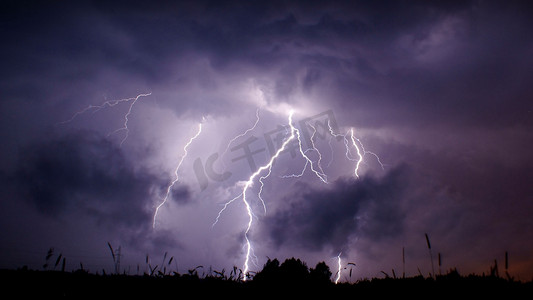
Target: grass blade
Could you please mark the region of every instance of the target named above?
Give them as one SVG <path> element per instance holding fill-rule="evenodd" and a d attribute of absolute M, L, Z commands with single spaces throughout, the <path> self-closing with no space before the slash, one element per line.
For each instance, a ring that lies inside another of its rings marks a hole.
<path fill-rule="evenodd" d="M 427 233 L 425 233 L 425 237 L 427 244 L 428 249 L 430 256 L 432 271 L 432 277 L 436 276 L 435 275 L 433 259 L 431 248 L 431 244 Z"/>
<path fill-rule="evenodd" d="M 53 256 L 54 248 L 50 248 L 47 253 L 46 258 L 47 261 Z"/>
<path fill-rule="evenodd" d="M 505 251 L 505 269 L 508 270 L 508 253 L 509 252 Z"/>
<path fill-rule="evenodd" d="M 111 252 L 112 257 L 114 264 L 116 261 L 116 259 L 114 251 L 109 241 L 108 244 L 107 242 L 109 248 Z"/>
<path fill-rule="evenodd" d="M 54 269 L 56 268 L 61 260 L 62 256 L 61 252 L 56 260 L 54 267 Z"/>

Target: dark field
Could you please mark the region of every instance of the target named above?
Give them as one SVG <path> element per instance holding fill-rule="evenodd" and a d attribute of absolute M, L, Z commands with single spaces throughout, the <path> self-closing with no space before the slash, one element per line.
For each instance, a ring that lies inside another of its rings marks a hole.
<path fill-rule="evenodd" d="M 333 284 L 328 267 L 308 269 L 305 263 L 292 259 L 292 265 L 287 264 L 287 259 L 281 266 L 277 260 L 268 262 L 260 273 L 255 274 L 254 278 L 244 282 L 238 278 L 228 277 L 218 272 L 214 274 L 201 277 L 197 273 L 150 276 L 146 274 L 141 276 L 131 275 L 102 275 L 90 273 L 84 270 L 79 270 L 72 272 L 27 270 L 0 270 L 2 288 L 4 292 L 17 298 L 28 297 L 93 297 L 98 298 L 123 297 L 166 297 L 172 299 L 180 298 L 211 297 L 295 297 L 299 298 L 320 296 L 329 298 L 336 297 L 354 298 L 361 297 L 383 297 L 387 296 L 426 299 L 448 297 L 460 298 L 469 297 L 497 297 L 530 299 L 533 294 L 533 282 L 524 282 L 493 275 L 473 275 L 463 276 L 453 269 L 444 275 L 429 277 L 418 276 L 410 277 L 361 279 L 356 282 Z"/>

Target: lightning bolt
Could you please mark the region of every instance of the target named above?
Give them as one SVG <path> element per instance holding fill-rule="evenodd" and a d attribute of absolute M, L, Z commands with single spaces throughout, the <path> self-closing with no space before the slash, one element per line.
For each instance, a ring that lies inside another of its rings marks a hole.
<path fill-rule="evenodd" d="M 321 166 L 322 156 L 320 152 L 316 147 L 315 145 L 314 138 L 316 134 L 317 130 L 313 125 L 309 124 L 306 125 L 310 126 L 313 130 L 313 133 L 310 140 L 312 145 L 311 151 L 312 150 L 313 150 L 318 154 L 318 158 L 317 163 L 319 169 L 321 173 L 321 174 L 325 174 Z"/>
<path fill-rule="evenodd" d="M 294 127 L 292 120 L 293 112 L 292 109 L 289 114 L 288 123 L 290 130 L 290 136 L 286 138 L 275 154 L 271 158 L 268 163 L 258 169 L 249 177 L 248 181 L 241 183 L 243 186 L 241 193 L 224 204 L 223 208 L 219 212 L 212 226 L 214 227 L 218 222 L 222 214 L 227 208 L 232 203 L 239 199 L 242 199 L 248 216 L 248 221 L 244 232 L 245 244 L 244 246 L 246 254 L 243 269 L 245 274 L 242 280 L 246 281 L 248 277 L 249 265 L 250 260 L 253 255 L 253 250 L 251 241 L 249 237 L 249 233 L 252 227 L 255 215 L 247 198 L 247 192 L 253 185 L 258 176 L 260 185 L 257 197 L 260 201 L 266 215 L 266 206 L 262 194 L 264 184 L 264 180 L 270 176 L 272 171 L 272 166 L 277 157 L 286 149 L 288 144 L 295 139 L 297 139 L 299 152 L 306 162 L 301 173 L 297 174 L 281 176 L 282 178 L 295 177 L 301 177 L 309 165 L 312 171 L 322 182 L 327 183 L 327 177 L 321 166 L 322 155 L 316 147 L 314 140 L 317 131 L 315 127 L 309 124 L 313 129 L 313 133 L 311 137 L 311 143 L 312 147 L 304 151 L 302 145 L 300 131 Z M 256 113 L 257 118 L 255 124 L 250 128 L 230 141 L 229 145 L 236 139 L 243 136 L 251 130 L 255 128 L 259 120 L 258 111 Z M 315 151 L 318 155 L 318 159 L 316 163 L 319 169 L 315 168 L 315 164 L 311 158 L 306 154 L 310 151 Z M 329 125 L 332 135 L 337 136 L 333 132 Z M 347 139 L 345 135 L 344 137 L 347 144 Z M 355 136 L 353 140 L 355 144 Z M 265 172 L 266 174 L 259 176 Z"/>
<path fill-rule="evenodd" d="M 317 131 L 315 127 L 310 124 L 306 124 L 313 129 L 313 133 L 311 137 L 311 143 L 312 147 L 304 151 L 302 148 L 302 143 L 300 137 L 300 132 L 291 125 L 291 129 L 296 130 L 300 153 L 306 161 L 302 170 L 299 174 L 295 174 L 280 176 L 283 178 L 291 178 L 304 176 L 303 175 L 309 164 L 311 169 L 315 174 L 322 182 L 327 183 L 327 176 L 322 169 L 321 164 L 322 156 L 320 152 L 316 147 L 314 141 L 315 136 Z M 315 169 L 313 162 L 306 154 L 310 151 L 315 151 L 318 155 L 318 161 L 317 159 L 318 170 Z"/>
<path fill-rule="evenodd" d="M 249 266 L 251 258 L 254 257 L 252 243 L 249 236 L 254 220 L 255 215 L 250 202 L 248 193 L 256 181 L 261 183 L 256 196 L 263 206 L 264 213 L 266 214 L 266 205 L 262 195 L 265 180 L 271 175 L 274 162 L 293 140 L 297 140 L 300 155 L 306 160 L 301 173 L 282 176 L 282 178 L 301 177 L 309 167 L 314 174 L 324 183 L 328 183 L 327 177 L 321 165 L 322 156 L 314 141 L 317 130 L 313 125 L 307 124 L 314 130 L 311 139 L 311 147 L 303 151 L 300 131 L 294 127 L 292 119 L 294 111 L 290 110 L 288 118 L 288 129 L 286 126 L 286 137 L 281 146 L 265 165 L 258 168 L 255 172 L 251 174 L 247 181 L 236 183 L 243 188 L 241 193 L 227 202 L 219 212 L 212 226 L 217 224 L 223 212 L 236 200 L 242 199 L 248 218 L 244 232 L 244 240 L 245 258 L 243 266 L 243 282 L 249 278 Z M 373 155 L 383 170 L 384 166 L 378 155 L 365 149 L 363 143 L 355 136 L 353 128 L 342 134 L 334 132 L 328 119 L 329 131 L 332 137 L 343 138 L 346 151 L 346 158 L 355 163 L 354 176 L 360 178 L 359 170 L 366 154 Z M 90 111 L 94 113 L 104 109 L 113 107 L 123 103 L 129 103 L 128 109 L 124 115 L 122 126 L 110 132 L 108 136 L 115 134 L 121 131 L 126 131 L 120 143 L 121 147 L 128 137 L 129 133 L 128 123 L 134 106 L 141 97 L 150 97 L 152 93 L 146 93 L 130 98 L 106 101 L 99 105 L 90 105 L 83 109 L 74 113 L 71 118 L 58 124 L 67 124 L 73 121 L 79 116 Z M 174 180 L 167 186 L 165 195 L 154 210 L 152 226 L 155 230 L 158 213 L 161 208 L 168 200 L 174 187 L 179 180 L 179 171 L 188 153 L 188 147 L 198 138 L 202 131 L 202 123 L 198 123 L 198 131 L 188 141 L 183 148 L 183 153 L 174 171 Z M 256 128 L 260 120 L 260 108 L 256 109 L 256 119 L 253 125 L 229 141 L 222 156 L 226 154 L 232 143 L 244 136 Z M 341 252 L 337 256 L 337 272 L 335 282 L 337 285 L 341 278 L 342 267 Z M 311 152 L 316 152 L 319 158 L 314 161 L 307 155 Z M 329 147 L 333 150 L 330 138 Z M 328 165 L 332 163 L 333 155 Z"/>
<path fill-rule="evenodd" d="M 363 143 L 357 138 L 355 138 L 359 144 L 363 153 L 363 157 L 364 156 L 367 154 L 369 154 L 375 157 L 382 170 L 384 170 L 384 166 L 380 159 L 378 155 L 373 152 L 365 150 Z"/>
<path fill-rule="evenodd" d="M 167 188 L 165 196 L 162 201 L 156 208 L 153 217 L 153 228 L 155 228 L 156 220 L 159 210 L 167 201 L 170 195 L 170 193 L 174 185 L 178 182 L 179 178 L 179 176 L 178 172 L 182 164 L 188 153 L 188 148 L 197 137 L 201 134 L 202 130 L 202 123 L 199 123 L 197 133 L 192 137 L 189 140 L 183 149 L 184 154 L 182 155 L 180 160 L 175 169 L 174 174 L 174 179 Z"/>
<path fill-rule="evenodd" d="M 341 276 L 342 267 L 341 260 L 341 256 L 342 252 L 338 254 L 337 259 L 337 268 L 338 266 L 337 276 L 335 280 L 335 284 L 338 284 L 339 280 L 340 282 Z"/>
<path fill-rule="evenodd" d="M 229 149 L 230 145 L 239 138 L 243 137 L 251 131 L 255 129 L 260 120 L 259 114 L 260 108 L 257 108 L 256 113 L 256 120 L 254 124 L 249 128 L 242 133 L 236 136 L 228 142 L 228 144 L 225 150 L 221 156 L 222 157 L 226 154 Z"/>
<path fill-rule="evenodd" d="M 356 159 L 356 165 L 354 171 L 355 176 L 358 178 L 359 178 L 359 173 L 358 175 L 359 167 L 360 165 L 363 160 L 363 156 L 360 149 L 355 141 L 354 132 L 353 128 L 351 128 L 350 133 L 351 131 L 351 135 L 350 135 L 352 143 L 357 153 L 358 159 Z"/>
<path fill-rule="evenodd" d="M 327 176 L 321 171 L 315 169 L 313 161 L 306 155 L 306 151 L 303 151 L 302 146 L 301 138 L 300 135 L 300 131 L 293 127 L 292 123 L 290 123 L 291 129 L 292 131 L 296 131 L 297 139 L 298 141 L 300 154 L 306 159 L 306 164 L 308 163 L 309 164 L 311 169 L 315 174 L 322 182 L 327 183 Z M 316 148 L 314 144 L 314 142 L 312 142 L 312 146 L 311 150 L 315 150 L 319 155 L 320 159 L 318 160 L 320 161 L 321 157 L 320 152 Z M 316 132 L 316 128 L 313 127 L 314 130 L 313 137 Z"/>
<path fill-rule="evenodd" d="M 124 130 L 126 132 L 123 138 L 120 143 L 120 147 L 124 143 L 128 136 L 129 132 L 128 124 L 130 115 L 132 111 L 133 107 L 136 103 L 141 97 L 146 97 L 151 95 L 151 92 L 146 94 L 140 94 L 135 97 L 116 100 L 112 100 L 106 101 L 99 105 L 90 105 L 83 109 L 73 114 L 71 118 L 68 120 L 58 123 L 58 125 L 63 125 L 71 122 L 75 119 L 80 115 L 88 111 L 93 110 L 93 114 L 107 107 L 113 107 L 119 104 L 124 103 L 131 102 L 127 111 L 125 115 L 124 114 L 124 119 L 123 126 L 109 133 L 108 136 Z"/>
<path fill-rule="evenodd" d="M 348 160 L 356 162 L 354 170 L 354 174 L 356 178 L 360 178 L 359 174 L 359 170 L 360 166 L 363 161 L 365 155 L 369 154 L 374 156 L 381 167 L 384 171 L 384 166 L 381 161 L 378 155 L 372 152 L 364 150 L 364 146 L 359 139 L 355 137 L 353 127 L 347 133 L 343 135 L 334 133 L 329 121 L 328 119 L 328 124 L 329 130 L 331 135 L 335 137 L 343 137 L 346 150 L 345 156 Z M 350 147 L 350 140 L 352 147 L 356 149 L 357 158 L 354 158 L 351 152 Z"/>
<path fill-rule="evenodd" d="M 247 198 L 247 192 L 253 185 L 257 177 L 260 176 L 261 190 L 263 185 L 263 180 L 267 178 L 271 173 L 272 166 L 274 162 L 287 147 L 288 144 L 296 137 L 298 132 L 292 123 L 293 110 L 291 110 L 288 119 L 289 125 L 291 129 L 289 137 L 283 142 L 281 146 L 268 162 L 268 163 L 260 167 L 251 175 L 247 181 L 243 183 L 242 193 L 237 196 L 226 203 L 219 213 L 213 225 L 216 225 L 221 215 L 230 204 L 240 198 L 243 200 L 248 217 L 248 221 L 244 232 L 245 244 L 245 259 L 243 267 L 243 275 L 244 273 L 243 281 L 247 280 L 248 276 L 250 259 L 253 251 L 251 241 L 248 235 L 252 227 L 254 215 L 251 205 Z M 262 176 L 259 175 L 265 171 L 267 171 L 266 175 Z M 260 200 L 264 203 L 259 193 Z"/>

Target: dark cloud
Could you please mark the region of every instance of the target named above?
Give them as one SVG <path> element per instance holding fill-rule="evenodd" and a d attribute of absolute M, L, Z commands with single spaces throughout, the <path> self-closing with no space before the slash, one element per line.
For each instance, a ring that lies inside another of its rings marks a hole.
<path fill-rule="evenodd" d="M 122 226 L 137 228 L 150 224 L 154 193 L 162 184 L 160 179 L 144 170 L 138 170 L 125 157 L 120 149 L 110 141 L 93 132 L 83 131 L 60 137 L 38 144 L 29 146 L 20 151 L 19 167 L 14 176 L 13 180 L 25 197 L 29 201 L 41 212 L 53 216 L 57 216 L 74 212 L 82 212 L 93 216 L 105 223 L 111 223 Z M 187 197 L 188 193 L 180 192 L 182 196 Z"/>
<path fill-rule="evenodd" d="M 173 200 L 179 204 L 187 204 L 191 199 L 191 191 L 188 185 L 181 185 L 180 186 L 174 187 L 171 191 L 171 199 Z"/>
<path fill-rule="evenodd" d="M 266 217 L 261 224 L 278 247 L 284 244 L 294 245 L 308 250 L 319 251 L 328 247 L 337 253 L 342 250 L 346 250 L 349 240 L 356 235 L 374 240 L 395 236 L 401 233 L 404 216 L 403 207 L 403 198 L 407 185 L 407 169 L 403 167 L 391 171 L 385 176 L 381 178 L 365 177 L 358 180 L 351 178 L 341 178 L 330 184 L 327 188 L 315 187 L 305 183 L 298 184 L 294 193 L 284 198 L 284 206 Z"/>
<path fill-rule="evenodd" d="M 533 40 L 522 30 L 531 26 L 527 5 L 505 6 L 473 1 L 456 1 L 452 4 L 435 4 L 422 1 L 409 4 L 391 2 L 375 4 L 363 2 L 308 3 L 304 6 L 282 2 L 264 3 L 220 3 L 206 1 L 198 3 L 167 3 L 130 5 L 95 2 L 73 5 L 39 5 L 7 10 L 11 12 L 4 22 L 8 33 L 1 55 L 11 58 L 1 71 L 5 79 L 11 79 L 6 89 L 17 96 L 32 100 L 54 96 L 59 103 L 65 103 L 80 90 L 80 79 L 97 84 L 101 89 L 119 94 L 131 91 L 132 81 L 138 89 L 152 90 L 159 100 L 180 114 L 193 110 L 205 114 L 230 113 L 236 104 L 230 96 L 208 92 L 219 88 L 216 78 L 233 73 L 237 82 L 247 77 L 268 73 L 273 82 L 275 99 L 287 100 L 289 95 L 302 91 L 310 91 L 311 86 L 334 88 L 325 100 L 331 106 L 354 109 L 361 112 L 353 118 L 362 126 L 385 126 L 389 124 L 438 126 L 443 123 L 476 126 L 511 126 L 528 120 L 524 112 L 531 108 L 524 101 L 531 93 L 531 61 L 528 57 Z M 194 95 L 173 93 L 178 89 L 197 85 L 201 88 Z M 183 61 L 184 57 L 206 62 L 199 65 L 189 65 Z M 86 96 L 94 93 L 89 86 L 83 86 Z M 61 94 L 53 84 L 62 81 Z M 68 81 L 77 88 L 69 92 Z M 39 56 L 32 52 L 38 48 Z M 13 34 L 22 31 L 26 34 Z"/>

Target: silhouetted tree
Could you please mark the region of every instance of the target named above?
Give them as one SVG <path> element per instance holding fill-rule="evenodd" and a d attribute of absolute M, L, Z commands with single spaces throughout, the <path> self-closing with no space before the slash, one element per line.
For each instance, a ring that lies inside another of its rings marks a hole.
<path fill-rule="evenodd" d="M 280 274 L 280 264 L 278 260 L 276 259 L 272 260 L 268 259 L 263 268 L 263 269 L 254 276 L 253 279 L 254 282 L 272 282 L 281 281 Z"/>
<path fill-rule="evenodd" d="M 319 262 L 315 267 L 310 269 L 309 276 L 310 281 L 315 284 L 327 284 L 331 283 L 331 278 L 330 280 L 332 273 L 328 265 L 324 262 Z"/>
<path fill-rule="evenodd" d="M 280 266 L 280 277 L 283 282 L 300 283 L 307 281 L 309 276 L 309 271 L 306 263 L 301 261 L 300 259 L 296 259 L 294 258 L 286 259 Z"/>
<path fill-rule="evenodd" d="M 260 283 L 288 284 L 303 283 L 309 281 L 309 270 L 306 264 L 299 259 L 293 258 L 287 259 L 280 265 L 278 259 L 268 260 L 262 270 L 255 275 L 253 281 Z"/>

